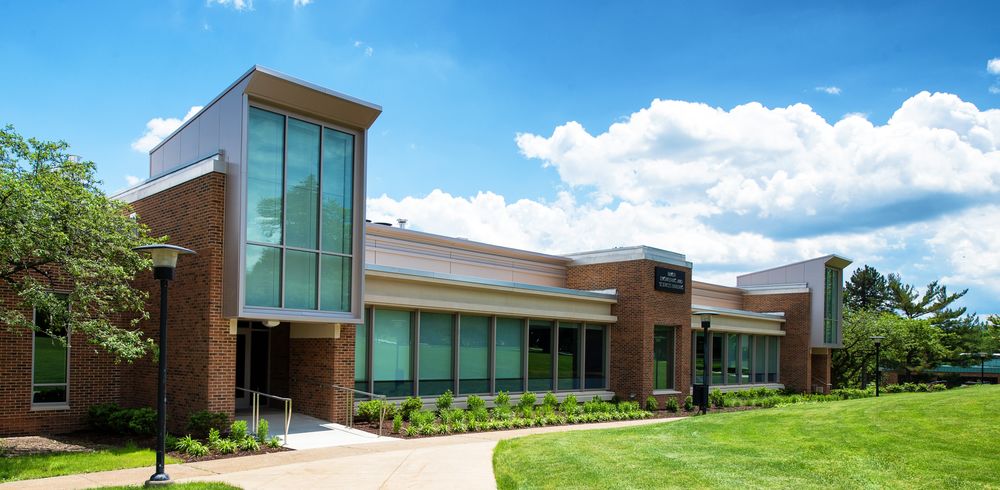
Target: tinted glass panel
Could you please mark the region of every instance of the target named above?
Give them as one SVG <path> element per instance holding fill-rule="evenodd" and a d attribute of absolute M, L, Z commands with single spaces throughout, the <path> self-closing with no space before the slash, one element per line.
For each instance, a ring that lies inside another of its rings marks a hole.
<path fill-rule="evenodd" d="M 768 365 L 767 374 L 768 382 L 778 382 L 778 370 L 779 342 L 778 337 L 768 337 Z"/>
<path fill-rule="evenodd" d="M 352 269 L 351 258 L 338 256 L 323 255 L 321 259 L 321 309 L 327 311 L 350 311 L 351 297 L 350 293 Z"/>
<path fill-rule="evenodd" d="M 285 308 L 298 309 L 316 309 L 316 297 L 317 253 L 312 253 L 286 249 L 286 264 L 287 270 L 286 274 L 289 279 L 285 284 Z"/>
<path fill-rule="evenodd" d="M 394 397 L 413 395 L 411 348 L 412 344 L 411 323 L 411 314 L 407 311 L 376 309 L 373 313 L 374 317 L 373 350 L 372 356 L 374 389 L 375 393 Z"/>
<path fill-rule="evenodd" d="M 745 384 L 750 384 L 750 356 L 751 348 L 749 335 L 741 335 L 740 338 L 740 383 Z"/>
<path fill-rule="evenodd" d="M 453 366 L 453 316 L 449 314 L 422 312 L 420 316 L 420 350 L 419 354 L 420 380 L 418 388 L 420 396 L 434 396 L 439 395 L 450 389 L 454 391 Z"/>
<path fill-rule="evenodd" d="M 32 373 L 33 377 L 33 388 L 32 403 L 66 403 L 68 350 L 65 344 L 43 332 L 35 331 L 33 340 L 34 346 Z M 37 312 L 35 316 L 35 323 L 39 328 L 63 336 L 67 334 L 64 328 L 52 328 L 49 316 L 41 312 Z"/>
<path fill-rule="evenodd" d="M 353 136 L 339 131 L 324 128 L 322 182 L 322 247 L 323 251 L 348 254 L 352 253 L 351 248 L 352 205 L 353 191 Z"/>
<path fill-rule="evenodd" d="M 252 107 L 249 109 L 247 152 L 247 220 L 246 225 L 248 241 L 271 243 L 281 243 L 282 235 L 282 206 L 284 146 L 284 116 Z"/>
<path fill-rule="evenodd" d="M 762 383 L 766 382 L 766 352 L 767 346 L 766 337 L 755 336 L 754 369 L 754 383 Z"/>
<path fill-rule="evenodd" d="M 585 331 L 585 389 L 603 389 L 606 387 L 605 373 L 605 342 L 604 344 L 605 331 L 604 327 L 594 326 L 588 326 Z"/>
<path fill-rule="evenodd" d="M 552 321 L 531 320 L 530 324 L 528 342 L 528 390 L 545 392 L 552 389 Z"/>
<path fill-rule="evenodd" d="M 489 393 L 489 376 L 488 367 L 489 345 L 489 331 L 490 317 L 462 315 L 460 319 L 460 350 L 459 355 L 460 373 L 460 393 Z"/>
<path fill-rule="evenodd" d="M 574 323 L 560 323 L 559 327 L 558 350 L 558 388 L 561 390 L 568 390 L 579 389 L 580 385 L 579 360 L 580 339 L 579 332 L 581 325 Z"/>
<path fill-rule="evenodd" d="M 367 316 L 366 314 L 366 324 L 362 324 L 356 325 L 355 352 L 355 373 L 356 389 L 367 391 L 367 368 L 368 333 Z"/>
<path fill-rule="evenodd" d="M 286 226 L 286 245 L 312 249 L 318 248 L 319 180 L 320 126 L 295 119 L 288 118 L 286 181 L 286 208 L 285 212 Z"/>
<path fill-rule="evenodd" d="M 738 363 L 739 358 L 738 345 L 738 335 L 730 334 L 726 334 L 727 350 L 727 359 L 726 384 L 738 384 L 739 380 Z"/>
<path fill-rule="evenodd" d="M 695 372 L 694 374 L 695 384 L 704 384 L 705 354 L 705 338 L 703 332 L 696 332 L 694 335 L 694 339 L 693 343 L 695 352 L 694 356 L 695 360 Z"/>
<path fill-rule="evenodd" d="M 724 334 L 712 334 L 711 351 L 712 351 L 711 366 L 711 370 L 712 376 L 711 383 L 715 385 L 723 384 L 723 356 L 725 344 L 724 343 Z"/>
<path fill-rule="evenodd" d="M 497 318 L 496 333 L 495 369 L 496 385 L 496 391 L 520 392 L 524 389 L 523 384 L 522 355 L 524 343 L 523 332 L 524 321 L 520 319 L 506 318 Z"/>
<path fill-rule="evenodd" d="M 665 326 L 654 326 L 654 389 L 673 389 L 674 347 L 674 328 Z"/>
<path fill-rule="evenodd" d="M 280 307 L 281 252 L 279 248 L 254 245 L 246 245 L 246 258 L 245 301 L 247 305 L 269 307 Z"/>

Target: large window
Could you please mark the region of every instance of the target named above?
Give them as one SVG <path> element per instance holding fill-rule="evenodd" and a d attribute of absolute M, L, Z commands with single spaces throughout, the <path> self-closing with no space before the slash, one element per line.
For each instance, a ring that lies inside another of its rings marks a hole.
<path fill-rule="evenodd" d="M 740 335 L 740 378 L 739 383 L 744 384 L 749 384 L 750 382 L 751 365 L 750 360 L 751 356 L 750 335 Z"/>
<path fill-rule="evenodd" d="M 52 337 L 46 332 L 68 339 L 66 328 L 53 324 L 50 316 L 43 312 L 35 311 L 34 321 L 37 328 L 33 337 L 32 390 L 32 404 L 64 404 L 68 402 L 68 348 L 61 340 Z"/>
<path fill-rule="evenodd" d="M 553 361 L 552 342 L 553 321 L 532 320 L 529 327 L 528 346 L 528 391 L 547 391 L 552 390 L 552 365 Z"/>
<path fill-rule="evenodd" d="M 580 337 L 581 323 L 560 322 L 558 336 L 558 356 L 557 360 L 558 370 L 558 390 L 572 390 L 580 388 L 579 354 L 580 346 Z"/>
<path fill-rule="evenodd" d="M 664 326 L 654 326 L 654 346 L 653 350 L 654 360 L 654 390 L 674 389 L 674 336 L 675 328 Z"/>
<path fill-rule="evenodd" d="M 373 312 L 373 345 L 372 366 L 374 393 L 395 397 L 411 395 L 413 391 L 412 362 L 412 329 L 411 312 L 376 308 Z"/>
<path fill-rule="evenodd" d="M 523 368 L 524 320 L 511 318 L 496 318 L 496 347 L 495 374 L 496 378 L 495 385 L 497 391 L 519 392 L 524 390 Z"/>
<path fill-rule="evenodd" d="M 716 385 L 720 385 L 724 383 L 723 367 L 724 359 L 724 334 L 720 333 L 715 333 L 711 335 L 711 384 Z"/>
<path fill-rule="evenodd" d="M 355 350 L 355 389 L 358 390 L 368 392 L 367 362 L 368 344 L 368 326 L 366 317 L 366 323 L 356 325 Z"/>
<path fill-rule="evenodd" d="M 352 262 L 352 219 L 354 140 L 352 135 L 316 124 L 251 106 L 248 119 L 245 302 L 247 306 L 306 310 L 349 311 Z"/>
<path fill-rule="evenodd" d="M 726 377 L 726 384 L 740 384 L 738 363 L 739 359 L 738 353 L 739 345 L 739 336 L 731 334 L 726 335 L 727 353 L 726 366 L 727 364 Z"/>
<path fill-rule="evenodd" d="M 720 332 L 711 333 L 711 343 L 708 363 L 711 367 L 712 374 L 711 385 L 741 385 L 779 382 L 779 337 L 773 336 L 752 335 Z M 706 361 L 704 355 L 704 336 L 701 331 L 692 332 L 693 354 L 692 378 L 695 384 L 701 384 L 703 380 L 703 372 Z M 658 379 L 654 372 L 654 382 Z"/>
<path fill-rule="evenodd" d="M 830 267 L 825 267 L 825 274 L 824 303 L 824 342 L 829 344 L 836 343 L 837 339 L 837 331 L 840 303 L 838 296 L 840 281 L 840 271 Z"/>
<path fill-rule="evenodd" d="M 778 337 L 768 337 L 768 349 L 767 372 L 767 381 L 773 383 L 778 381 L 779 340 Z"/>
<path fill-rule="evenodd" d="M 419 353 L 419 365 L 420 381 L 418 389 L 421 394 L 429 396 L 439 395 L 448 390 L 454 390 L 452 346 L 453 342 L 454 317 L 449 314 L 421 312 L 419 330 L 420 334 Z"/>
<path fill-rule="evenodd" d="M 592 326 L 588 325 L 585 330 L 585 389 L 603 389 L 607 387 L 606 378 L 606 357 L 605 328 L 600 326 Z"/>
<path fill-rule="evenodd" d="M 693 335 L 693 339 L 692 343 L 694 350 L 694 384 L 703 384 L 706 361 L 705 353 L 706 345 L 706 338 L 703 332 L 695 332 Z"/>
<path fill-rule="evenodd" d="M 490 392 L 489 381 L 489 342 L 490 318 L 483 316 L 461 315 L 460 320 L 459 382 L 459 393 L 466 394 L 481 394 Z"/>

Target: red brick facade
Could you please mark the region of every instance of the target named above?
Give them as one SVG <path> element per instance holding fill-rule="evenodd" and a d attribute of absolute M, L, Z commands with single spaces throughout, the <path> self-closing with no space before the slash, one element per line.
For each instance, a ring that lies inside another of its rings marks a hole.
<path fill-rule="evenodd" d="M 290 396 L 293 400 L 295 411 L 326 420 L 342 423 L 346 422 L 349 393 L 333 387 L 354 388 L 354 350 L 355 328 L 348 327 L 340 329 L 340 338 L 291 338 L 289 345 L 289 376 Z"/>
<path fill-rule="evenodd" d="M 675 389 L 682 394 L 676 395 L 681 399 L 689 392 L 691 381 L 689 374 L 691 370 L 691 285 L 687 285 L 684 295 L 654 289 L 655 267 L 660 266 L 683 271 L 691 278 L 691 269 L 644 259 L 569 267 L 566 286 L 576 289 L 597 290 L 615 288 L 618 293 L 618 303 L 612 307 L 612 314 L 618 316 L 618 322 L 609 327 L 610 351 L 610 388 L 621 398 L 642 401 L 653 392 L 653 326 L 675 327 Z M 659 395 L 660 403 L 666 399 L 667 395 Z"/>
<path fill-rule="evenodd" d="M 803 392 L 812 390 L 812 354 L 810 336 L 810 293 L 790 293 L 788 294 L 774 294 L 744 295 L 744 310 L 758 312 L 784 312 L 785 316 L 784 330 L 786 334 L 780 341 L 779 381 L 788 388 Z"/>

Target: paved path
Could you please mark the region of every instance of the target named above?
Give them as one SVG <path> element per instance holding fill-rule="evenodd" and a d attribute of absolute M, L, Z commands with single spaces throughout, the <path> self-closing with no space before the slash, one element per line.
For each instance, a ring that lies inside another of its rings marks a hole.
<path fill-rule="evenodd" d="M 292 489 L 301 490 L 317 488 L 384 489 L 407 488 L 444 488 L 461 489 L 496 488 L 492 468 L 492 451 L 499 440 L 541 433 L 625 427 L 673 421 L 680 418 L 672 418 L 535 428 L 361 444 L 357 445 L 283 452 L 167 466 L 167 471 L 175 482 L 200 481 L 222 481 L 247 489 Z M 84 474 L 16 482 L 0 485 L 2 490 L 9 488 L 36 489 L 88 488 L 100 486 L 141 484 L 151 473 L 151 467 Z"/>

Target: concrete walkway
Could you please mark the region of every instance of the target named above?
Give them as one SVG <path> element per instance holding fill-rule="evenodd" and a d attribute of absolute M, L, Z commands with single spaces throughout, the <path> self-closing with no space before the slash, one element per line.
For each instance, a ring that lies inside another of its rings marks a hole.
<path fill-rule="evenodd" d="M 247 489 L 283 489 L 339 488 L 362 489 L 435 488 L 489 489 L 496 488 L 492 467 L 492 452 L 498 441 L 532 434 L 627 427 L 680 420 L 673 418 L 534 428 L 393 441 L 284 452 L 167 466 L 167 471 L 175 482 L 202 481 L 221 481 Z M 57 477 L 4 484 L 0 488 L 45 489 L 87 488 L 112 485 L 140 485 L 151 473 L 152 468 L 132 469 Z"/>

